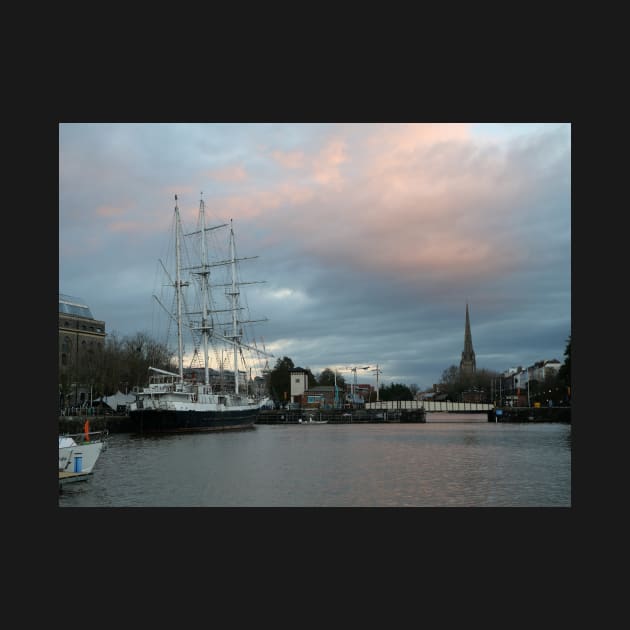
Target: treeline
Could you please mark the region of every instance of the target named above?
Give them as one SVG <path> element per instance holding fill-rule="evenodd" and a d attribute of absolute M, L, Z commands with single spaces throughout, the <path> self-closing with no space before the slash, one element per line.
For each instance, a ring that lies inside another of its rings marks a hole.
<path fill-rule="evenodd" d="M 126 393 L 135 387 L 145 385 L 147 381 L 148 370 L 150 366 L 177 372 L 176 364 L 172 358 L 173 354 L 166 345 L 156 342 L 146 332 L 120 338 L 115 332 L 107 336 L 101 354 L 88 353 L 59 373 L 60 391 L 63 400 L 73 400 L 76 396 L 73 386 L 80 386 L 83 391 L 87 390 L 91 392 L 93 398 L 115 394 L 119 390 Z"/>
<path fill-rule="evenodd" d="M 89 354 L 59 373 L 60 393 L 63 399 L 70 399 L 77 394 L 72 391 L 74 384 L 80 383 L 82 387 L 91 391 L 94 398 L 111 395 L 118 391 L 127 392 L 147 384 L 149 366 L 176 372 L 177 367 L 173 354 L 165 344 L 157 342 L 144 332 L 121 338 L 115 332 L 107 336 L 101 356 Z M 443 371 L 437 390 L 446 400 L 459 401 L 464 392 L 478 391 L 487 402 L 496 397 L 496 383 L 501 377 L 499 373 L 480 368 L 472 375 L 462 374 L 457 366 L 453 365 Z M 533 401 L 543 401 L 552 394 L 557 397 L 559 391 L 570 400 L 571 370 L 571 337 L 569 336 L 564 354 L 565 360 L 557 374 L 550 375 L 542 382 L 530 381 L 530 396 Z M 287 402 L 290 398 L 290 374 L 296 367 L 292 359 L 285 356 L 277 359 L 275 366 L 267 376 L 266 386 L 268 395 L 276 402 Z M 415 384 L 409 385 L 393 383 L 379 386 L 378 400 L 413 400 L 420 388 Z M 315 376 L 309 368 L 303 368 L 308 375 L 308 387 L 336 385 L 342 393 L 346 388 L 346 377 L 328 367 Z M 372 392 L 369 403 L 376 400 L 376 392 Z"/>
<path fill-rule="evenodd" d="M 497 380 L 500 376 L 499 372 L 483 369 L 477 369 L 473 375 L 461 373 L 459 367 L 452 365 L 443 372 L 437 387 L 438 392 L 447 400 L 456 402 L 461 401 L 461 397 L 464 392 L 476 391 L 481 393 L 487 401 L 489 401 L 492 388 L 492 383 Z"/>
<path fill-rule="evenodd" d="M 269 375 L 268 387 L 270 397 L 276 402 L 283 403 L 290 400 L 290 374 L 296 367 L 291 358 L 285 356 L 277 359 L 275 366 Z M 325 368 L 321 373 L 314 375 L 309 368 L 303 368 L 308 378 L 308 387 L 323 386 L 337 386 L 342 393 L 346 390 L 346 380 L 343 375 L 329 368 Z M 415 394 L 419 389 L 417 385 L 408 386 L 396 383 L 385 386 L 381 385 L 379 389 L 379 400 L 413 400 Z M 374 390 L 368 402 L 373 402 L 378 398 Z"/>

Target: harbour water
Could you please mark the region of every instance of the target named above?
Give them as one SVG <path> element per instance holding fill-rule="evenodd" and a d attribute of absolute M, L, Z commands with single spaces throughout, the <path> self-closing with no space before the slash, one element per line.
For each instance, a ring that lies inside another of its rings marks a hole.
<path fill-rule="evenodd" d="M 89 482 L 66 485 L 59 495 L 59 507 L 571 507 L 571 425 L 562 423 L 491 423 L 474 418 L 444 421 L 429 418 L 425 424 L 338 424 L 258 425 L 252 430 L 218 433 L 157 436 L 112 433 Z"/>

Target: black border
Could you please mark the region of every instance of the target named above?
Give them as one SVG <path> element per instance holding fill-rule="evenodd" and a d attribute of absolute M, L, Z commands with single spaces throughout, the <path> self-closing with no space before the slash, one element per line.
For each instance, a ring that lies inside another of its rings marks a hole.
<path fill-rule="evenodd" d="M 416 69 L 404 75 L 386 74 L 386 68 L 376 67 L 373 76 L 365 69 L 353 77 L 345 63 L 332 81 L 323 70 L 294 83 L 293 75 L 266 81 L 235 73 L 230 83 L 203 90 L 201 77 L 181 76 L 179 67 L 140 78 L 140 86 L 129 91 L 135 80 L 129 74 L 120 82 L 114 70 L 56 101 L 44 131 L 50 151 L 51 203 L 58 205 L 58 122 L 237 121 L 320 122 L 483 121 L 572 122 L 572 355 L 573 411 L 572 508 L 529 509 L 529 508 L 478 509 L 478 508 L 381 509 L 58 509 L 58 487 L 34 485 L 43 494 L 30 500 L 53 511 L 46 514 L 46 523 L 53 522 L 58 543 L 74 545 L 82 539 L 101 541 L 105 565 L 138 568 L 140 579 L 147 579 L 153 570 L 173 576 L 194 566 L 217 566 L 217 553 L 225 566 L 261 560 L 268 568 L 279 563 L 309 572 L 309 560 L 318 566 L 312 550 L 327 547 L 324 556 L 336 563 L 327 567 L 327 573 L 354 560 L 360 569 L 370 555 L 395 566 L 422 572 L 422 559 L 470 559 L 500 563 L 507 554 L 515 562 L 526 560 L 524 550 L 553 554 L 554 563 L 568 561 L 569 534 L 576 524 L 576 514 L 585 510 L 585 477 L 579 474 L 578 439 L 582 440 L 585 418 L 597 418 L 586 394 L 589 384 L 583 377 L 590 350 L 579 324 L 578 307 L 586 289 L 576 278 L 590 277 L 581 258 L 580 233 L 585 228 L 580 213 L 586 212 L 583 191 L 588 179 L 580 174 L 578 152 L 582 151 L 584 136 L 579 123 L 576 125 L 571 91 L 565 74 L 554 75 L 557 65 L 544 75 L 537 68 L 504 69 L 490 74 L 483 65 L 457 74 L 444 67 L 439 79 L 425 72 L 425 63 L 420 58 Z M 49 234 L 41 229 L 36 246 L 55 255 L 54 221 Z M 49 445 L 56 438 L 52 427 L 44 442 L 36 432 L 39 462 L 48 461 Z M 51 382 L 51 409 L 57 410 L 57 386 Z M 57 356 L 57 334 L 51 335 L 51 363 Z M 208 85 L 213 83 L 212 62 L 204 73 Z M 133 592 L 138 583 L 119 586 Z M 576 182 L 580 184 L 579 202 L 576 197 Z M 512 81 L 507 83 L 505 73 L 511 72 Z M 143 78 L 151 83 L 145 92 Z"/>

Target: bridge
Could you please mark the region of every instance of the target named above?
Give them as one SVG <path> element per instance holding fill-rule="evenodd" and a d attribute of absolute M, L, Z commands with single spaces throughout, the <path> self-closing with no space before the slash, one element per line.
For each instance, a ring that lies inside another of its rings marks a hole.
<path fill-rule="evenodd" d="M 458 412 L 462 413 L 473 412 L 487 412 L 494 409 L 494 405 L 490 403 L 462 402 L 440 401 L 417 401 L 383 401 L 368 403 L 365 404 L 365 409 L 382 409 L 387 410 L 416 409 L 423 408 L 428 412 Z"/>

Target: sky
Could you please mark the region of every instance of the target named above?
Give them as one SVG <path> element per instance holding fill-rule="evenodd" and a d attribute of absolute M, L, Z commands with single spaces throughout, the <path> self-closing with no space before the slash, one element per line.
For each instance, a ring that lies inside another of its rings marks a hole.
<path fill-rule="evenodd" d="M 143 332 L 155 338 L 156 270 L 170 232 L 176 193 L 184 225 L 194 226 L 201 197 L 204 201 L 209 224 L 233 220 L 240 256 L 259 256 L 242 274 L 265 283 L 244 287 L 252 314 L 268 320 L 258 327 L 257 337 L 275 360 L 286 356 L 316 375 L 326 368 L 339 369 L 347 380 L 355 378 L 348 368 L 357 367 L 357 382 L 376 384 L 378 366 L 379 385 L 401 383 L 427 389 L 439 381 L 444 371 L 462 360 L 467 303 L 477 368 L 499 372 L 547 359 L 562 360 L 571 327 L 571 124 L 556 123 L 145 123 L 59 123 L 59 292 L 84 299 L 96 319 L 105 321 L 106 331 L 121 338 Z"/>

